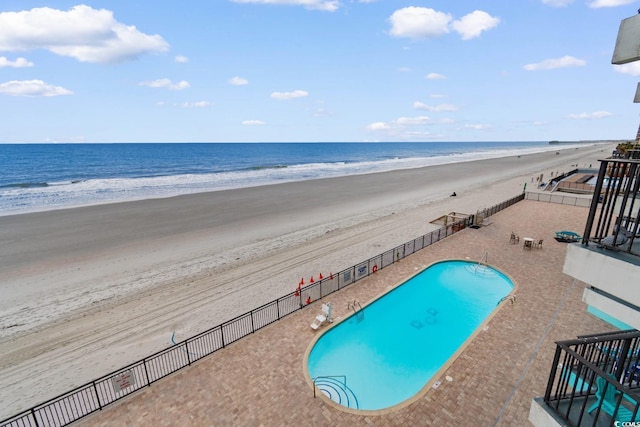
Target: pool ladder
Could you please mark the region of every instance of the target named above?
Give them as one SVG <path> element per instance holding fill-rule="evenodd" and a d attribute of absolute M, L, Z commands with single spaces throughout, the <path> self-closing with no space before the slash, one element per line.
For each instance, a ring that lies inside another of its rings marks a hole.
<path fill-rule="evenodd" d="M 485 252 L 484 254 L 475 266 L 474 272 L 477 272 L 478 268 L 482 265 L 486 265 L 488 261 L 488 252 Z"/>
<path fill-rule="evenodd" d="M 364 312 L 362 307 L 360 303 L 356 300 L 352 302 L 348 303 L 348 305 L 347 310 L 352 309 L 359 323 L 361 321 L 364 319 Z"/>

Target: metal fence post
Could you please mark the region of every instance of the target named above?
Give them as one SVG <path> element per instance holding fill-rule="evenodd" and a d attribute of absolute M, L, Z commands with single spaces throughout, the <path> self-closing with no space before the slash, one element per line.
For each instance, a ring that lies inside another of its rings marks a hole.
<path fill-rule="evenodd" d="M 150 386 L 151 383 L 150 383 L 148 371 L 145 358 L 144 360 L 143 358 L 143 365 L 145 373 L 146 380 L 147 386 Z"/>
<path fill-rule="evenodd" d="M 190 367 L 191 363 L 190 356 L 188 345 L 188 341 L 186 340 L 185 340 L 185 350 L 187 357 L 188 364 Z"/>
<path fill-rule="evenodd" d="M 36 417 L 35 409 L 33 408 L 32 407 L 31 411 L 35 425 L 37 426 L 35 427 L 39 427 L 39 424 Z"/>
<path fill-rule="evenodd" d="M 92 384 L 95 395 L 96 400 L 98 404 L 100 410 L 102 410 L 102 405 L 100 401 L 99 395 L 98 394 L 96 385 L 95 381 L 96 380 L 92 381 Z"/>

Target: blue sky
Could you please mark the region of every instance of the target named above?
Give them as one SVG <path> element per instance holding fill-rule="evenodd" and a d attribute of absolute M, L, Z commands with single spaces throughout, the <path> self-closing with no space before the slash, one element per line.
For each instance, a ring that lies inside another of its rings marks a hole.
<path fill-rule="evenodd" d="M 610 63 L 620 21 L 638 13 L 639 0 L 452 0 L 432 1 L 375 0 L 203 0 L 146 2 L 126 0 L 92 1 L 50 1 L 4 0 L 0 4 L 0 142 L 110 142 L 481 141 L 616 139 L 634 139 L 640 122 L 639 105 L 632 103 L 640 73 L 640 62 L 617 66 Z"/>

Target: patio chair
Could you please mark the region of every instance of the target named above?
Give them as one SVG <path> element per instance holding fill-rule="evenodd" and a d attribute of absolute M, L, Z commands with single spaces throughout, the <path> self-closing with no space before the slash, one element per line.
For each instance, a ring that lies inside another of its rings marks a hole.
<path fill-rule="evenodd" d="M 599 407 L 607 414 L 612 417 L 615 415 L 615 419 L 619 421 L 632 421 L 633 411 L 623 405 L 623 400 L 618 404 L 618 396 L 620 393 L 613 384 L 609 384 L 603 377 L 599 376 L 596 380 L 597 389 L 595 393 L 597 401 L 588 409 L 588 413 L 591 413 Z M 637 403 L 629 396 L 623 393 L 623 398 L 633 406 L 637 406 Z M 634 420 L 640 420 L 640 410 Z M 616 408 L 617 404 L 618 408 L 616 414 Z M 610 377 L 615 381 L 616 378 Z"/>
<path fill-rule="evenodd" d="M 544 239 L 540 239 L 538 242 L 534 242 L 534 247 L 538 249 L 541 249 L 542 248 L 543 240 Z"/>
<path fill-rule="evenodd" d="M 332 311 L 332 307 L 330 303 L 322 304 L 322 311 L 314 320 L 310 325 L 312 329 L 316 330 L 322 325 L 326 322 L 332 322 L 331 315 Z"/>

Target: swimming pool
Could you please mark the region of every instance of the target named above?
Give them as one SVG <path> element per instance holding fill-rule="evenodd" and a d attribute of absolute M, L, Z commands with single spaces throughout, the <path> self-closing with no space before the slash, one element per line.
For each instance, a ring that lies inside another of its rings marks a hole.
<path fill-rule="evenodd" d="M 358 317 L 355 313 L 329 329 L 314 342 L 307 353 L 307 372 L 318 390 L 342 406 L 363 410 L 379 410 L 401 404 L 420 392 L 461 346 L 496 309 L 498 305 L 513 289 L 513 282 L 498 270 L 475 262 L 461 261 L 443 261 L 432 265 L 365 307 Z"/>

